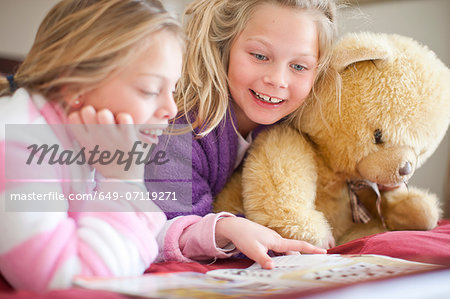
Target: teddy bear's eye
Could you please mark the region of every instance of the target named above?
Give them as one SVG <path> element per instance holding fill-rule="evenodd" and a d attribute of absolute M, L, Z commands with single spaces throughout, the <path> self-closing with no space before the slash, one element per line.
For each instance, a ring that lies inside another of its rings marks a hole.
<path fill-rule="evenodd" d="M 383 138 L 382 131 L 380 129 L 376 129 L 374 132 L 374 136 L 375 144 L 382 144 L 383 142 L 382 136 Z"/>

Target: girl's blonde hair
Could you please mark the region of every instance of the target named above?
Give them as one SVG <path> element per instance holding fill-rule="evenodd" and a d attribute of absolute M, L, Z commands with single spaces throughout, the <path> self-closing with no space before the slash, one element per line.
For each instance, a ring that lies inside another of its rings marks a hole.
<path fill-rule="evenodd" d="M 332 0 L 194 0 L 184 13 L 189 19 L 186 24 L 187 46 L 186 58 L 183 67 L 183 74 L 177 86 L 177 103 L 179 110 L 184 112 L 193 129 L 198 128 L 199 136 L 204 136 L 214 129 L 226 115 L 229 104 L 229 95 L 227 77 L 228 64 L 230 49 L 234 40 L 243 30 L 256 7 L 262 4 L 266 3 L 303 10 L 316 16 L 319 32 L 319 45 L 320 53 L 316 82 L 326 75 L 331 55 L 332 48 L 337 34 L 336 13 L 336 3 Z"/>
<path fill-rule="evenodd" d="M 63 0 L 53 7 L 42 22 L 36 35 L 34 43 L 29 53 L 14 75 L 14 82 L 18 88 L 23 87 L 31 91 L 38 92 L 51 101 L 59 99 L 67 92 L 75 94 L 95 88 L 101 82 L 113 71 L 119 70 L 127 65 L 128 61 L 136 57 L 137 52 L 144 49 L 147 44 L 152 41 L 148 37 L 154 33 L 163 30 L 171 32 L 178 37 L 182 46 L 184 38 L 181 27 L 176 17 L 169 14 L 163 7 L 159 1 L 153 0 Z M 7 95 L 12 93 L 7 80 L 1 77 L 0 82 L 0 95 Z"/>

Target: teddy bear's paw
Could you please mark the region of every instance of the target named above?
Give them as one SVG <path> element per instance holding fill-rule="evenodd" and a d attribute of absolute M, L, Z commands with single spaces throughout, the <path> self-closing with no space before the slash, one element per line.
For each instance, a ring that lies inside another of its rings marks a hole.
<path fill-rule="evenodd" d="M 436 195 L 414 187 L 411 187 L 405 192 L 393 190 L 385 193 L 386 204 L 383 208 L 383 212 L 388 228 L 392 230 L 430 230 L 437 226 L 437 223 L 442 213 L 437 196 Z"/>
<path fill-rule="evenodd" d="M 335 243 L 333 235 L 330 227 L 323 214 L 315 210 L 313 214 L 307 215 L 310 217 L 302 217 L 301 221 L 287 221 L 279 225 L 279 224 L 272 227 L 275 230 L 284 238 L 295 239 L 305 241 L 319 247 L 326 249 L 333 247 Z"/>
<path fill-rule="evenodd" d="M 303 230 L 297 226 L 285 226 L 279 233 L 285 238 L 301 240 L 309 243 L 321 248 L 328 249 L 334 246 L 335 241 L 330 231 L 329 234 L 325 234 L 307 231 Z"/>

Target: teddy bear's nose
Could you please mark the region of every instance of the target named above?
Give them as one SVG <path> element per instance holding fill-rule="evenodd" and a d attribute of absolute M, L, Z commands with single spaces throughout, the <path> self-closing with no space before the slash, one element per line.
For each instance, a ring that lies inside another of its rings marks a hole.
<path fill-rule="evenodd" d="M 410 162 L 406 162 L 404 166 L 399 169 L 399 174 L 402 176 L 408 175 L 410 174 L 412 170 L 412 166 L 411 166 Z"/>

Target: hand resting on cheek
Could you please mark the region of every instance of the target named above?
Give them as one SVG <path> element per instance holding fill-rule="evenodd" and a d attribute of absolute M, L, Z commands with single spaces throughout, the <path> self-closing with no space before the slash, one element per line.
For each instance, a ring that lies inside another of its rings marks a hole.
<path fill-rule="evenodd" d="M 74 125 L 71 130 L 81 147 L 83 147 L 88 151 L 94 150 L 97 145 L 99 151 L 103 153 L 107 151 L 114 155 L 115 152 L 120 151 L 127 153 L 132 149 L 134 144 L 139 140 L 135 129 L 133 125 L 133 120 L 130 114 L 126 113 L 120 113 L 115 116 L 109 109 L 103 109 L 97 112 L 94 107 L 89 105 L 77 111 L 71 112 L 68 116 L 69 123 Z M 125 170 L 123 165 L 113 162 L 104 164 L 99 163 L 95 163 L 95 168 L 106 178 L 123 179 L 127 180 L 139 179 L 143 177 L 144 169 L 144 164 L 131 163 L 129 169 Z M 141 149 L 143 144 L 138 144 Z"/>

